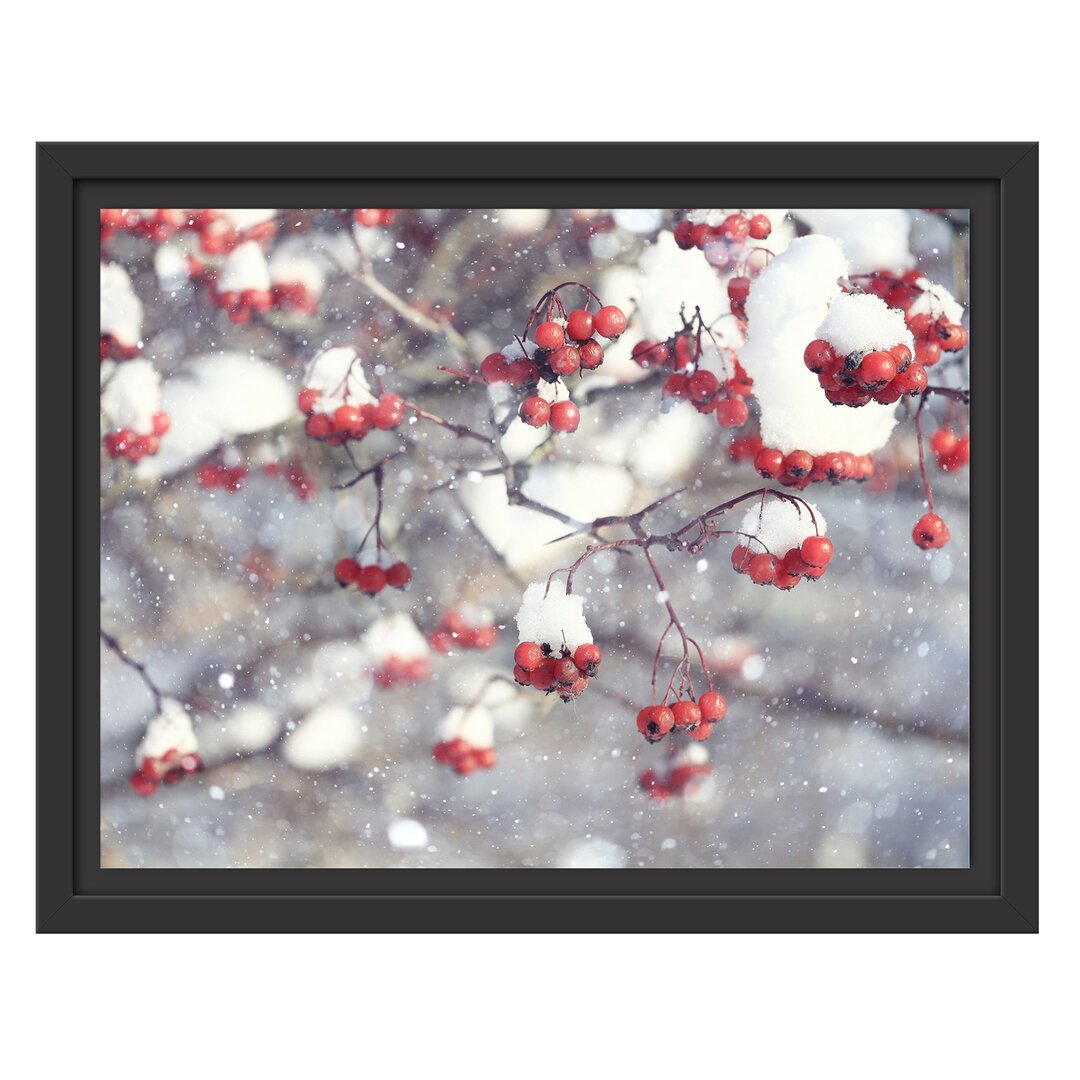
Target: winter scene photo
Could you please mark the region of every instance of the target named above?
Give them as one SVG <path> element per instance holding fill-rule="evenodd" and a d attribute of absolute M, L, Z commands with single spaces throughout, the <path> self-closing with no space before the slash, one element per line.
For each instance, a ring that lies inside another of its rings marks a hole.
<path fill-rule="evenodd" d="M 156 209 L 100 209 L 101 866 L 134 868 L 955 868 L 969 865 L 969 211 L 962 209 Z"/>

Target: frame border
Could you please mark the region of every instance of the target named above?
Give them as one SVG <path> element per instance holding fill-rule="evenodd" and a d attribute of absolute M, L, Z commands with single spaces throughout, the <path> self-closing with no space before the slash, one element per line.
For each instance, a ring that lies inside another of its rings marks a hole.
<path fill-rule="evenodd" d="M 1016 313 L 1037 310 L 1037 143 L 924 144 L 605 144 L 586 155 L 560 144 L 158 144 L 49 143 L 37 145 L 38 387 L 50 390 L 38 396 L 38 931 L 531 931 L 626 932 L 650 928 L 653 898 L 678 899 L 686 918 L 668 931 L 1034 931 L 1037 927 L 1037 690 L 1021 677 L 1037 667 L 1037 596 L 1028 584 L 1036 542 L 1027 476 L 1036 464 L 1037 394 L 1010 395 L 1008 428 L 1004 427 L 1004 356 L 1037 352 L 1037 326 Z M 985 586 L 972 596 L 972 645 L 982 670 L 972 674 L 972 713 L 987 720 L 972 727 L 971 870 L 353 870 L 102 870 L 98 864 L 97 797 L 99 726 L 78 715 L 99 662 L 86 629 L 99 622 L 94 482 L 97 432 L 77 407 L 95 393 L 92 365 L 80 361 L 86 328 L 96 326 L 98 302 L 85 273 L 98 259 L 96 224 L 86 214 L 102 188 L 153 189 L 157 205 L 194 205 L 221 184 L 260 187 L 268 205 L 308 205 L 281 199 L 287 188 L 313 185 L 418 205 L 434 183 L 455 197 L 495 188 L 514 198 L 600 182 L 630 197 L 641 186 L 755 188 L 758 200 L 797 182 L 809 195 L 858 184 L 850 205 L 880 205 L 890 189 L 909 193 L 899 206 L 927 200 L 944 189 L 978 188 L 982 206 L 995 208 L 972 237 L 972 318 L 981 369 L 995 372 L 978 387 L 981 409 L 971 420 L 981 444 L 999 447 L 995 470 L 990 454 L 974 463 L 972 526 L 983 542 L 972 562 Z M 1025 578 L 1004 575 L 1007 556 L 1023 544 Z M 71 378 L 54 376 L 59 358 L 71 363 Z M 1024 511 L 1010 515 L 1010 499 L 1022 494 Z"/>

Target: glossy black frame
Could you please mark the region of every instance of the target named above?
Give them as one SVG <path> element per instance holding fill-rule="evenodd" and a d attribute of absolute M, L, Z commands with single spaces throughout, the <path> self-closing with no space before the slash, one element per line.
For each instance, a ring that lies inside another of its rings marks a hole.
<path fill-rule="evenodd" d="M 616 144 L 584 148 L 500 144 L 68 144 L 37 146 L 38 386 L 38 439 L 38 851 L 37 924 L 39 931 L 635 931 L 656 928 L 654 897 L 676 900 L 679 917 L 659 928 L 671 931 L 1034 931 L 1037 924 L 1037 604 L 1033 581 L 1037 406 L 1037 144 Z M 973 389 L 978 405 L 971 420 L 979 450 L 972 464 L 972 600 L 971 865 L 959 870 L 107 870 L 99 867 L 99 557 L 97 375 L 98 207 L 132 205 L 495 205 L 792 205 L 796 189 L 800 206 L 971 206 Z M 1002 425 L 1004 352 L 1024 359 L 1024 392 L 1009 397 L 1009 425 Z M 1006 570 L 1005 551 L 1023 548 L 1023 571 Z M 1023 513 L 1005 514 L 1023 498 Z"/>

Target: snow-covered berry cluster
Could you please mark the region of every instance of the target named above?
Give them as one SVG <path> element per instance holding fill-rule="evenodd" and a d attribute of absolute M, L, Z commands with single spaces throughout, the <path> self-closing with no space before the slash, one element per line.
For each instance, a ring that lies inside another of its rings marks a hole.
<path fill-rule="evenodd" d="M 314 256 L 306 243 L 300 237 L 293 237 L 275 246 L 269 261 L 269 269 L 273 307 L 284 312 L 297 312 L 308 315 L 315 314 L 326 287 L 326 272 L 324 264 Z"/>
<path fill-rule="evenodd" d="M 884 300 L 889 307 L 901 310 L 915 340 L 915 361 L 926 368 L 937 363 L 943 351 L 950 352 L 960 351 L 968 345 L 968 334 L 963 322 L 964 308 L 945 287 L 930 281 L 918 270 L 911 270 L 900 276 L 880 271 L 865 275 L 858 279 L 863 288 Z"/>
<path fill-rule="evenodd" d="M 832 543 L 825 534 L 826 522 L 820 511 L 812 505 L 790 497 L 769 499 L 746 513 L 738 533 L 743 539 L 733 550 L 731 556 L 732 568 L 738 573 L 747 575 L 754 584 L 774 586 L 785 591 L 793 589 L 803 578 L 815 580 L 822 576 L 832 559 L 834 551 Z"/>
<path fill-rule="evenodd" d="M 135 292 L 130 277 L 124 268 L 118 264 L 101 263 L 100 268 L 100 360 L 131 360 L 139 351 L 144 311 L 142 303 Z"/>
<path fill-rule="evenodd" d="M 226 209 L 202 208 L 191 212 L 190 227 L 198 236 L 200 248 L 208 255 L 226 254 L 247 243 L 266 244 L 277 234 L 277 210 L 264 208 L 248 209 Z"/>
<path fill-rule="evenodd" d="M 309 437 L 338 446 L 349 440 L 360 441 L 373 429 L 389 430 L 398 426 L 405 417 L 405 403 L 399 395 L 384 392 L 376 399 L 366 379 L 360 354 L 353 348 L 345 346 L 327 349 L 317 355 L 310 363 L 303 379 L 304 388 L 298 394 L 298 407 L 307 417 L 305 431 Z"/>
<path fill-rule="evenodd" d="M 203 462 L 196 471 L 196 482 L 199 487 L 208 490 L 222 490 L 234 493 L 240 491 L 248 474 L 248 468 L 243 465 L 230 465 L 220 462 Z"/>
<path fill-rule="evenodd" d="M 741 427 L 749 418 L 749 408 L 744 398 L 752 392 L 752 383 L 733 350 L 712 345 L 703 346 L 697 341 L 697 354 L 685 370 L 677 370 L 665 379 L 662 393 L 663 407 L 676 402 L 688 402 L 701 414 L 714 414 L 720 426 L 730 428 Z M 664 345 L 665 353 L 675 357 L 676 363 L 682 363 L 678 356 L 678 348 L 673 352 Z M 688 336 L 684 334 L 675 338 L 676 347 Z"/>
<path fill-rule="evenodd" d="M 428 642 L 409 615 L 401 611 L 380 618 L 365 632 L 362 642 L 371 659 L 371 671 L 376 686 L 384 690 L 400 683 L 419 683 L 427 680 L 432 672 Z"/>
<path fill-rule="evenodd" d="M 709 263 L 723 270 L 736 262 L 748 241 L 759 241 L 767 239 L 772 231 L 771 221 L 765 214 L 726 209 L 692 209 L 684 211 L 673 227 L 673 236 L 678 247 L 684 250 L 696 248 L 702 251 Z"/>
<path fill-rule="evenodd" d="M 411 581 L 412 575 L 410 567 L 384 549 L 371 549 L 366 552 L 359 553 L 357 557 L 344 557 L 337 562 L 334 568 L 334 577 L 343 588 L 354 586 L 361 592 L 374 596 L 387 587 L 405 589 Z"/>
<path fill-rule="evenodd" d="M 169 431 L 171 424 L 169 414 L 162 409 L 161 377 L 149 361 L 137 359 L 121 364 L 108 363 L 101 368 L 102 384 L 101 409 L 108 427 L 102 439 L 106 451 L 112 458 L 124 458 L 133 463 L 158 453 L 162 437 Z"/>
<path fill-rule="evenodd" d="M 136 751 L 135 758 L 136 767 L 130 778 L 131 788 L 140 795 L 148 796 L 154 793 L 161 782 L 171 784 L 202 768 L 202 761 L 197 752 L 198 743 L 190 717 L 180 702 L 172 698 L 163 698 L 160 703 L 160 712 L 149 723 L 145 734 Z"/>
<path fill-rule="evenodd" d="M 970 435 L 966 433 L 961 435 L 950 425 L 943 425 L 936 430 L 929 441 L 938 466 L 941 470 L 948 472 L 956 471 L 970 462 Z"/>
<path fill-rule="evenodd" d="M 557 693 L 564 702 L 576 700 L 585 690 L 598 671 L 603 653 L 595 644 L 584 617 L 582 598 L 558 589 L 549 589 L 546 583 L 532 583 L 527 588 L 516 618 L 520 640 L 514 655 L 514 679 L 520 685 L 533 687 L 545 693 Z"/>
<path fill-rule="evenodd" d="M 728 708 L 726 700 L 720 692 L 711 689 L 696 699 L 689 697 L 678 697 L 669 704 L 665 701 L 661 704 L 648 706 L 640 710 L 637 716 L 637 729 L 650 744 L 662 741 L 669 732 L 683 732 L 696 741 L 704 741 L 712 734 L 716 724 L 724 719 Z"/>
<path fill-rule="evenodd" d="M 247 241 L 234 248 L 228 255 L 214 277 L 210 295 L 214 304 L 226 311 L 230 321 L 236 323 L 249 323 L 255 313 L 266 313 L 273 305 L 273 287 L 268 260 L 261 246 L 255 241 Z"/>
<path fill-rule="evenodd" d="M 497 758 L 494 746 L 494 720 L 491 711 L 480 703 L 464 707 L 458 706 L 451 710 L 440 726 L 439 739 L 433 750 L 433 756 L 438 763 L 448 765 L 457 775 L 468 775 L 479 769 L 490 769 L 496 764 Z"/>
<path fill-rule="evenodd" d="M 834 405 L 863 407 L 872 401 L 882 405 L 893 405 L 905 395 L 916 396 L 926 390 L 928 379 L 924 365 L 914 360 L 915 342 L 900 310 L 889 308 L 879 297 L 866 293 L 849 292 L 836 296 L 814 340 L 807 345 L 803 359 L 808 370 L 816 375 L 827 399 Z"/>
<path fill-rule="evenodd" d="M 433 650 L 445 654 L 456 648 L 475 650 L 485 650 L 491 648 L 498 640 L 498 629 L 495 624 L 494 613 L 488 608 L 473 604 L 461 604 L 457 608 L 443 613 L 435 629 L 428 639 Z"/>
<path fill-rule="evenodd" d="M 708 763 L 708 753 L 705 747 L 695 743 L 690 743 L 674 756 L 663 770 L 647 769 L 641 773 L 638 780 L 639 786 L 652 800 L 662 803 L 673 797 L 693 796 L 702 781 L 712 773 Z"/>

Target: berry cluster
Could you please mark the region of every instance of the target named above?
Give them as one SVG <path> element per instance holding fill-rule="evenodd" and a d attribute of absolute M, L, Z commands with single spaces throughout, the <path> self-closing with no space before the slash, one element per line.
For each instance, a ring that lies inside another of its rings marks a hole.
<path fill-rule="evenodd" d="M 498 640 L 498 630 L 494 622 L 494 616 L 488 609 L 472 605 L 462 605 L 460 609 L 447 611 L 442 615 L 438 624 L 428 639 L 430 646 L 437 652 L 445 654 L 457 647 L 464 649 L 483 650 L 491 648 Z"/>
<path fill-rule="evenodd" d="M 171 423 L 168 413 L 160 411 L 153 414 L 151 432 L 142 435 L 129 428 L 119 428 L 109 432 L 103 437 L 103 444 L 108 454 L 114 458 L 124 458 L 132 463 L 136 463 L 148 456 L 156 455 L 160 448 L 160 438 L 169 431 Z"/>
<path fill-rule="evenodd" d="M 670 706 L 666 703 L 645 707 L 637 714 L 637 727 L 648 743 L 658 743 L 671 731 L 683 732 L 696 741 L 703 741 L 709 738 L 718 722 L 722 721 L 727 712 L 727 701 L 718 691 L 709 690 L 695 701 L 691 698 L 678 698 Z"/>
<path fill-rule="evenodd" d="M 784 486 L 802 491 L 811 483 L 827 480 L 834 483 L 851 480 L 864 481 L 873 475 L 875 466 L 871 455 L 855 455 L 846 451 L 814 455 L 802 450 L 795 450 L 787 454 L 775 448 L 761 447 L 754 456 L 754 468 L 765 478 L 777 481 Z M 740 455 L 750 449 L 748 444 L 739 449 Z"/>
<path fill-rule="evenodd" d="M 459 737 L 446 741 L 441 741 L 434 746 L 433 757 L 438 763 L 447 765 L 458 775 L 469 775 L 479 768 L 487 770 L 493 768 L 497 761 L 496 751 L 493 746 L 479 747 L 470 745 L 465 739 Z"/>
<path fill-rule="evenodd" d="M 730 265 L 730 258 L 725 262 L 719 261 L 720 252 L 743 246 L 749 240 L 766 240 L 773 230 L 769 218 L 763 214 L 750 215 L 742 211 L 729 213 L 721 217 L 724 211 L 704 210 L 690 210 L 673 225 L 673 236 L 678 247 L 684 250 L 696 248 L 703 251 L 714 265 Z"/>
<path fill-rule="evenodd" d="M 711 770 L 708 764 L 708 755 L 705 747 L 697 744 L 690 744 L 673 758 L 664 772 L 660 773 L 653 769 L 647 769 L 640 774 L 638 784 L 651 800 L 661 803 L 672 797 L 692 796 L 702 780 L 710 774 Z"/>
<path fill-rule="evenodd" d="M 343 588 L 354 586 L 360 591 L 373 596 L 377 594 L 387 587 L 405 589 L 411 581 L 411 569 L 404 561 L 394 561 L 384 568 L 377 562 L 360 563 L 356 558 L 346 557 L 339 560 L 334 567 L 334 577 Z"/>
<path fill-rule="evenodd" d="M 201 249 L 208 255 L 220 255 L 230 252 L 249 241 L 263 246 L 277 234 L 276 210 L 250 210 L 246 211 L 210 209 L 199 209 L 194 211 L 190 219 L 190 227 L 198 236 Z"/>
<path fill-rule="evenodd" d="M 113 334 L 107 332 L 100 335 L 100 361 L 103 362 L 108 359 L 120 361 L 129 360 L 136 356 L 139 351 L 138 343 L 129 344 L 122 342 Z"/>
<path fill-rule="evenodd" d="M 515 664 L 513 673 L 516 683 L 548 693 L 556 692 L 563 702 L 575 701 L 584 691 L 597 672 L 602 659 L 602 651 L 593 643 L 580 644 L 573 653 L 564 645 L 557 653 L 549 644 L 524 641 L 518 645 L 514 655 Z"/>
<path fill-rule="evenodd" d="M 398 394 L 382 393 L 377 401 L 357 404 L 344 403 L 334 407 L 332 412 L 318 411 L 323 393 L 318 389 L 309 387 L 300 391 L 298 398 L 298 407 L 308 418 L 305 424 L 305 432 L 310 437 L 338 447 L 348 440 L 360 441 L 373 429 L 390 430 L 398 426 L 404 418 L 405 411 L 404 401 Z"/>
<path fill-rule="evenodd" d="M 385 659 L 373 672 L 374 683 L 381 689 L 386 689 L 401 683 L 420 683 L 426 681 L 431 675 L 432 670 L 430 662 L 426 657 L 413 657 L 408 659 L 392 654 Z"/>
<path fill-rule="evenodd" d="M 905 395 L 916 396 L 924 392 L 929 381 L 924 364 L 914 360 L 907 344 L 897 344 L 886 350 L 876 350 L 839 355 L 829 341 L 819 338 L 810 342 L 804 352 L 804 364 L 815 375 L 831 404 L 861 407 L 872 401 L 885 405 L 892 405 Z"/>
<path fill-rule="evenodd" d="M 754 542 L 738 545 L 732 550 L 731 561 L 733 569 L 738 573 L 747 575 L 753 583 L 760 585 L 770 585 L 786 591 L 793 589 L 802 578 L 816 580 L 823 575 L 833 556 L 833 544 L 826 536 L 814 535 L 806 538 L 799 547 L 791 547 L 782 558 L 767 551 L 754 552 Z"/>
<path fill-rule="evenodd" d="M 240 491 L 248 474 L 248 468 L 242 465 L 230 466 L 220 463 L 209 462 L 200 465 L 196 472 L 196 483 L 202 488 L 209 490 L 220 489 L 234 493 Z"/>
<path fill-rule="evenodd" d="M 950 532 L 947 525 L 939 515 L 931 511 L 923 515 L 913 528 L 912 535 L 915 544 L 923 550 L 938 549 L 943 547 L 949 542 Z"/>
<path fill-rule="evenodd" d="M 353 209 L 353 219 L 355 224 L 365 227 L 385 227 L 393 224 L 399 211 L 398 209 Z"/>
<path fill-rule="evenodd" d="M 942 352 L 960 351 L 968 345 L 968 333 L 960 321 L 963 308 L 940 286 L 934 285 L 917 270 L 911 270 L 899 277 L 885 272 L 876 272 L 860 278 L 863 288 L 882 299 L 891 307 L 903 311 L 907 324 L 915 339 L 915 362 L 926 368 L 937 364 Z"/>
<path fill-rule="evenodd" d="M 959 435 L 949 424 L 937 429 L 929 440 L 939 468 L 947 472 L 957 471 L 970 462 L 970 434 Z"/>
<path fill-rule="evenodd" d="M 712 345 L 703 345 L 702 338 L 706 331 L 699 316 L 695 316 L 697 326 L 689 326 L 663 342 L 643 341 L 634 346 L 630 357 L 641 367 L 663 366 L 673 370 L 664 383 L 662 393 L 664 403 L 689 402 L 700 414 L 714 413 L 721 427 L 733 428 L 742 426 L 749 419 L 749 410 L 745 398 L 752 392 L 753 382 L 732 350 Z"/>
<path fill-rule="evenodd" d="M 151 795 L 157 790 L 159 783 L 174 784 L 187 775 L 201 770 L 204 764 L 198 754 L 194 753 L 181 754 L 177 749 L 171 749 L 159 757 L 145 757 L 130 778 L 131 787 L 138 794 L 145 797 Z"/>

